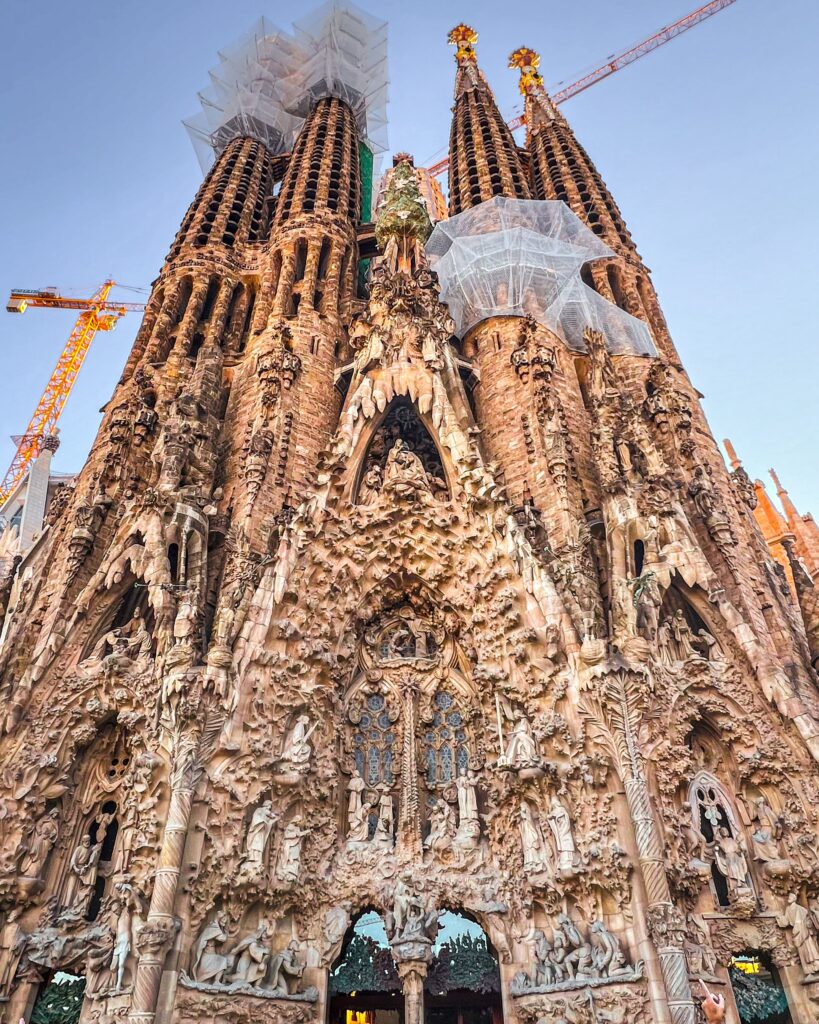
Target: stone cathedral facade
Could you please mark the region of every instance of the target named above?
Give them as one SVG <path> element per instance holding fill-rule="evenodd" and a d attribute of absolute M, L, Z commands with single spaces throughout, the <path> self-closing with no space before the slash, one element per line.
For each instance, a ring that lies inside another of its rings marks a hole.
<path fill-rule="evenodd" d="M 132 351 L 76 485 L 57 494 L 42 536 L 17 571 L 4 626 L 0 666 L 0 1008 L 1 1020 L 247 1024 L 446 1022 L 692 1024 L 701 1018 L 699 979 L 724 996 L 729 1024 L 819 1021 L 819 608 L 810 574 L 791 550 L 792 577 L 771 556 L 753 514 L 757 496 L 742 467 L 727 470 L 665 323 L 649 273 L 599 172 L 544 90 L 533 50 L 512 53 L 526 103 L 526 146 L 515 144 L 478 66 L 470 28 L 453 30 L 457 66 L 450 142 L 449 217 L 438 221 L 434 186 L 401 153 L 370 217 L 371 117 L 360 82 L 378 25 L 353 9 L 329 8 L 320 26 L 366 26 L 357 50 L 336 32 L 255 38 L 255 61 L 271 46 L 303 70 L 300 91 L 223 118 L 212 136 L 215 159 L 164 260 Z M 445 922 L 465 922 L 468 931 L 441 944 Z M 296 59 L 308 45 L 331 60 Z M 356 928 L 374 920 L 381 944 Z"/>

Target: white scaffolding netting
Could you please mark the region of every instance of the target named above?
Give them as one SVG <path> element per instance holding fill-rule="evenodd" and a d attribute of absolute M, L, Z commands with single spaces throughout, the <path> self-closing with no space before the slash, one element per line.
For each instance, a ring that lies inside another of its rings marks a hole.
<path fill-rule="evenodd" d="M 584 263 L 616 255 L 561 201 L 515 200 L 497 197 L 437 224 L 426 246 L 427 256 L 441 283 L 441 299 L 447 304 L 461 337 L 482 320 L 497 316 L 531 316 L 558 335 L 572 351 L 586 352 L 582 336 L 586 326 L 603 332 L 611 354 L 657 355 L 648 326 L 602 297 L 583 282 L 579 274 Z"/>
<path fill-rule="evenodd" d="M 247 136 L 260 140 L 274 155 L 289 151 L 310 109 L 320 99 L 332 95 L 345 101 L 354 111 L 362 138 L 374 153 L 383 152 L 387 144 L 387 23 L 369 15 L 350 4 L 332 1 L 295 23 L 290 34 L 261 17 L 239 41 L 218 52 L 219 64 L 209 72 L 210 84 L 198 94 L 202 110 L 185 122 L 203 171 L 207 171 L 221 151 L 233 138 Z"/>

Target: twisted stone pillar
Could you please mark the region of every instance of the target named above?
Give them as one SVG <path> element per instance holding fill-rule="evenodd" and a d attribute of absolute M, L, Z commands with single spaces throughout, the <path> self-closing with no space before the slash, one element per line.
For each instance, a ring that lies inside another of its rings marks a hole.
<path fill-rule="evenodd" d="M 189 823 L 193 796 L 193 784 L 187 771 L 180 780 L 173 780 L 167 819 L 147 921 L 137 937 L 138 961 L 129 1020 L 134 1024 L 152 1024 L 155 1015 L 164 962 L 176 934 L 178 923 L 173 913 Z"/>
<path fill-rule="evenodd" d="M 634 829 L 640 866 L 646 889 L 648 923 L 652 940 L 657 950 L 673 1024 L 696 1024 L 697 1014 L 688 979 L 687 963 L 683 946 L 685 931 L 682 915 L 672 900 L 665 869 L 662 841 L 652 812 L 648 787 L 637 745 L 636 729 L 643 711 L 644 692 L 648 682 L 636 673 L 619 669 L 608 673 L 601 681 L 601 694 L 607 727 L 614 742 L 618 764 Z"/>
<path fill-rule="evenodd" d="M 404 998 L 404 1024 L 424 1024 L 424 981 L 427 974 L 427 964 L 422 961 L 398 962 L 397 967 L 402 983 Z"/>

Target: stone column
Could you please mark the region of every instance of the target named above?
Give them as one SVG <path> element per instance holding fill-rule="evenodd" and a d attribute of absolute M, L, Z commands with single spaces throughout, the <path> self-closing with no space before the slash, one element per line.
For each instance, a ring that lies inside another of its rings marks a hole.
<path fill-rule="evenodd" d="M 598 680 L 601 714 L 593 716 L 605 720 L 605 727 L 613 742 L 613 751 L 625 789 L 626 797 L 634 830 L 641 872 L 646 890 L 647 914 L 649 930 L 659 958 L 672 1024 L 696 1024 L 697 1012 L 689 981 L 683 943 L 685 931 L 684 918 L 672 900 L 665 869 L 661 836 L 652 812 L 649 792 L 637 743 L 637 728 L 645 707 L 645 694 L 649 679 L 643 675 L 621 667 L 608 672 Z"/>
<path fill-rule="evenodd" d="M 399 819 L 398 830 L 398 844 L 400 853 L 403 858 L 420 860 L 423 853 L 418 794 L 416 746 L 416 708 L 417 684 L 411 675 L 402 679 L 402 717 L 403 733 Z"/>
<path fill-rule="evenodd" d="M 427 963 L 423 961 L 398 962 L 397 967 L 402 983 L 404 998 L 404 1024 L 424 1024 L 424 981 L 427 974 Z"/>
<path fill-rule="evenodd" d="M 173 913 L 186 841 L 195 784 L 193 769 L 193 746 L 188 741 L 177 742 L 178 749 L 171 777 L 171 794 L 166 823 L 147 920 L 137 939 L 138 960 L 129 1020 L 135 1024 L 153 1024 L 165 959 L 178 930 L 178 922 Z"/>

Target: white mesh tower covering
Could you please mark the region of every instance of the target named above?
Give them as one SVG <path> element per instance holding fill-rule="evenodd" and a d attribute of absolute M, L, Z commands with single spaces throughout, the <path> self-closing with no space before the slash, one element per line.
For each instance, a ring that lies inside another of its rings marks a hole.
<path fill-rule="evenodd" d="M 616 255 L 561 201 L 516 200 L 497 197 L 437 224 L 425 248 L 430 264 L 439 276 L 442 300 L 447 304 L 461 336 L 482 321 L 495 316 L 523 316 L 529 314 L 560 337 L 572 351 L 586 352 L 582 330 L 588 326 L 603 332 L 611 354 L 657 355 L 648 325 L 603 298 L 581 281 L 580 272 L 583 263 Z"/>
<path fill-rule="evenodd" d="M 234 137 L 248 136 L 259 140 L 274 154 L 287 152 L 315 102 L 329 95 L 345 100 L 354 111 L 363 140 L 375 154 L 386 149 L 387 55 L 387 23 L 369 15 L 350 4 L 331 1 L 294 24 L 292 34 L 278 28 L 262 17 L 239 41 L 218 52 L 219 64 L 209 72 L 210 85 L 198 94 L 202 110 L 185 122 L 203 171 L 207 171 L 217 156 Z"/>

